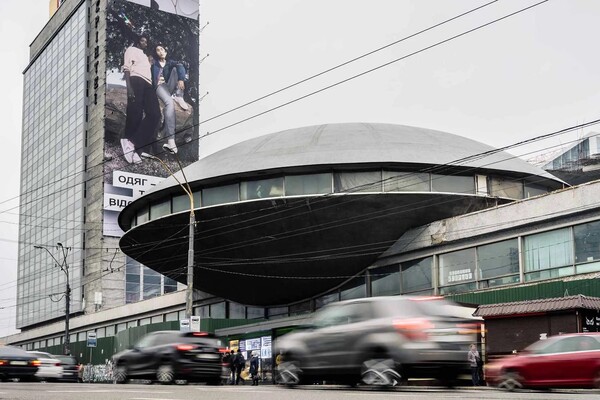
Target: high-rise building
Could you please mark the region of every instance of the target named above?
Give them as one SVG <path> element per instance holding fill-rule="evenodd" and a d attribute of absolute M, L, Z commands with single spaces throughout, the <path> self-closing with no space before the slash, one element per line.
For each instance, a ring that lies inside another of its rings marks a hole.
<path fill-rule="evenodd" d="M 119 211 L 134 198 L 169 174 L 142 160 L 143 153 L 164 157 L 168 167 L 177 165 L 174 158 L 165 157 L 162 146 L 177 147 L 181 164 L 186 165 L 198 160 L 198 98 L 199 0 L 182 0 L 175 2 L 164 0 L 65 0 L 50 2 L 50 19 L 30 46 L 30 61 L 24 72 L 20 221 L 16 326 L 25 330 L 64 318 L 67 283 L 70 287 L 70 312 L 74 315 L 104 310 L 177 290 L 177 283 L 168 276 L 162 276 L 125 257 L 119 250 L 118 241 L 122 233 L 115 222 Z"/>

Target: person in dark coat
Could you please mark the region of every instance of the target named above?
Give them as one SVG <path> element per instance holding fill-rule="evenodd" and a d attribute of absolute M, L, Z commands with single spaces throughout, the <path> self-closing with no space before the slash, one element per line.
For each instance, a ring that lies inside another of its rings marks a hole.
<path fill-rule="evenodd" d="M 231 350 L 229 354 L 228 352 L 227 365 L 230 370 L 230 383 L 232 386 L 235 382 L 236 372 L 234 361 L 235 361 L 235 355 L 234 350 Z"/>
<path fill-rule="evenodd" d="M 244 383 L 243 379 L 241 379 L 241 373 L 242 371 L 245 367 L 245 363 L 246 361 L 240 349 L 238 349 L 236 354 L 235 357 L 235 362 L 234 360 L 236 374 L 235 381 L 235 385 L 239 384 L 240 380 Z"/>
<path fill-rule="evenodd" d="M 256 351 L 253 351 L 250 361 L 250 367 L 249 372 L 252 378 L 252 383 L 253 387 L 258 385 L 259 376 L 258 378 L 259 364 L 259 359 L 258 355 Z"/>

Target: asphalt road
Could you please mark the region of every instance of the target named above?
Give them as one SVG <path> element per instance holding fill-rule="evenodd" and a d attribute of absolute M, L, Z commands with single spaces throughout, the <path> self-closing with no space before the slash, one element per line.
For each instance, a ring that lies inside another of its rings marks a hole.
<path fill-rule="evenodd" d="M 559 390 L 547 392 L 523 391 L 511 393 L 485 387 L 476 388 L 470 387 L 451 389 L 432 387 L 405 387 L 388 390 L 378 390 L 362 388 L 350 389 L 346 387 L 315 385 L 289 389 L 280 386 L 266 385 L 255 387 L 250 385 L 236 386 L 173 385 L 169 386 L 134 384 L 121 385 L 105 384 L 40 383 L 0 383 L 0 400 L 181 400 L 238 400 L 242 398 L 246 400 L 344 400 L 361 398 L 370 400 L 419 399 L 435 400 L 440 399 L 508 399 L 557 400 L 600 399 L 600 390 Z"/>

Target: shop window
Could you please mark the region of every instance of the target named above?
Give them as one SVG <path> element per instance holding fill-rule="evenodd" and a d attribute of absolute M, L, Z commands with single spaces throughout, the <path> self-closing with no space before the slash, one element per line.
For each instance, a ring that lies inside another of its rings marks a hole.
<path fill-rule="evenodd" d="M 265 309 L 261 307 L 254 307 L 248 306 L 247 309 L 247 318 L 250 319 L 264 319 L 265 317 Z"/>
<path fill-rule="evenodd" d="M 168 199 L 168 200 L 157 203 L 155 203 L 151 204 L 150 209 L 150 218 L 153 220 L 157 219 L 164 216 L 169 215 L 171 211 L 170 206 L 170 199 Z"/>
<path fill-rule="evenodd" d="M 138 211 L 137 216 L 137 225 L 140 225 L 148 221 L 149 219 L 149 213 L 148 208 L 144 207 L 144 208 Z"/>
<path fill-rule="evenodd" d="M 271 319 L 287 317 L 289 312 L 289 311 L 288 307 L 271 307 L 267 309 L 268 314 L 268 318 Z"/>
<path fill-rule="evenodd" d="M 336 290 L 335 292 L 321 296 L 315 299 L 315 305 L 316 309 L 317 309 L 321 308 L 330 303 L 334 302 L 339 301 L 339 294 Z"/>

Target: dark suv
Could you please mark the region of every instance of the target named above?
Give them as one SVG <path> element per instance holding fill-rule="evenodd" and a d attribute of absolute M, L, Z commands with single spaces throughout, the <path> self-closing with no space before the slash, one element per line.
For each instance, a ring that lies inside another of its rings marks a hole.
<path fill-rule="evenodd" d="M 206 382 L 210 384 L 219 384 L 223 373 L 221 358 L 221 344 L 219 340 L 203 332 L 158 331 L 146 335 L 131 349 L 113 355 L 114 368 L 113 373 L 115 383 L 126 383 L 130 378 L 154 380 L 164 384 L 172 383 L 176 380 L 185 380 L 189 382 Z"/>
<path fill-rule="evenodd" d="M 404 383 L 408 378 L 436 378 L 449 387 L 454 385 L 460 375 L 470 372 L 467 357 L 469 344 L 475 342 L 480 323 L 470 315 L 472 310 L 438 297 L 390 296 L 350 300 L 329 304 L 317 312 L 304 330 L 287 334 L 275 341 L 275 351 L 282 354 L 283 358 L 277 369 L 277 382 L 290 386 L 313 381 L 336 382 L 350 384 L 384 385 L 391 386 Z"/>

